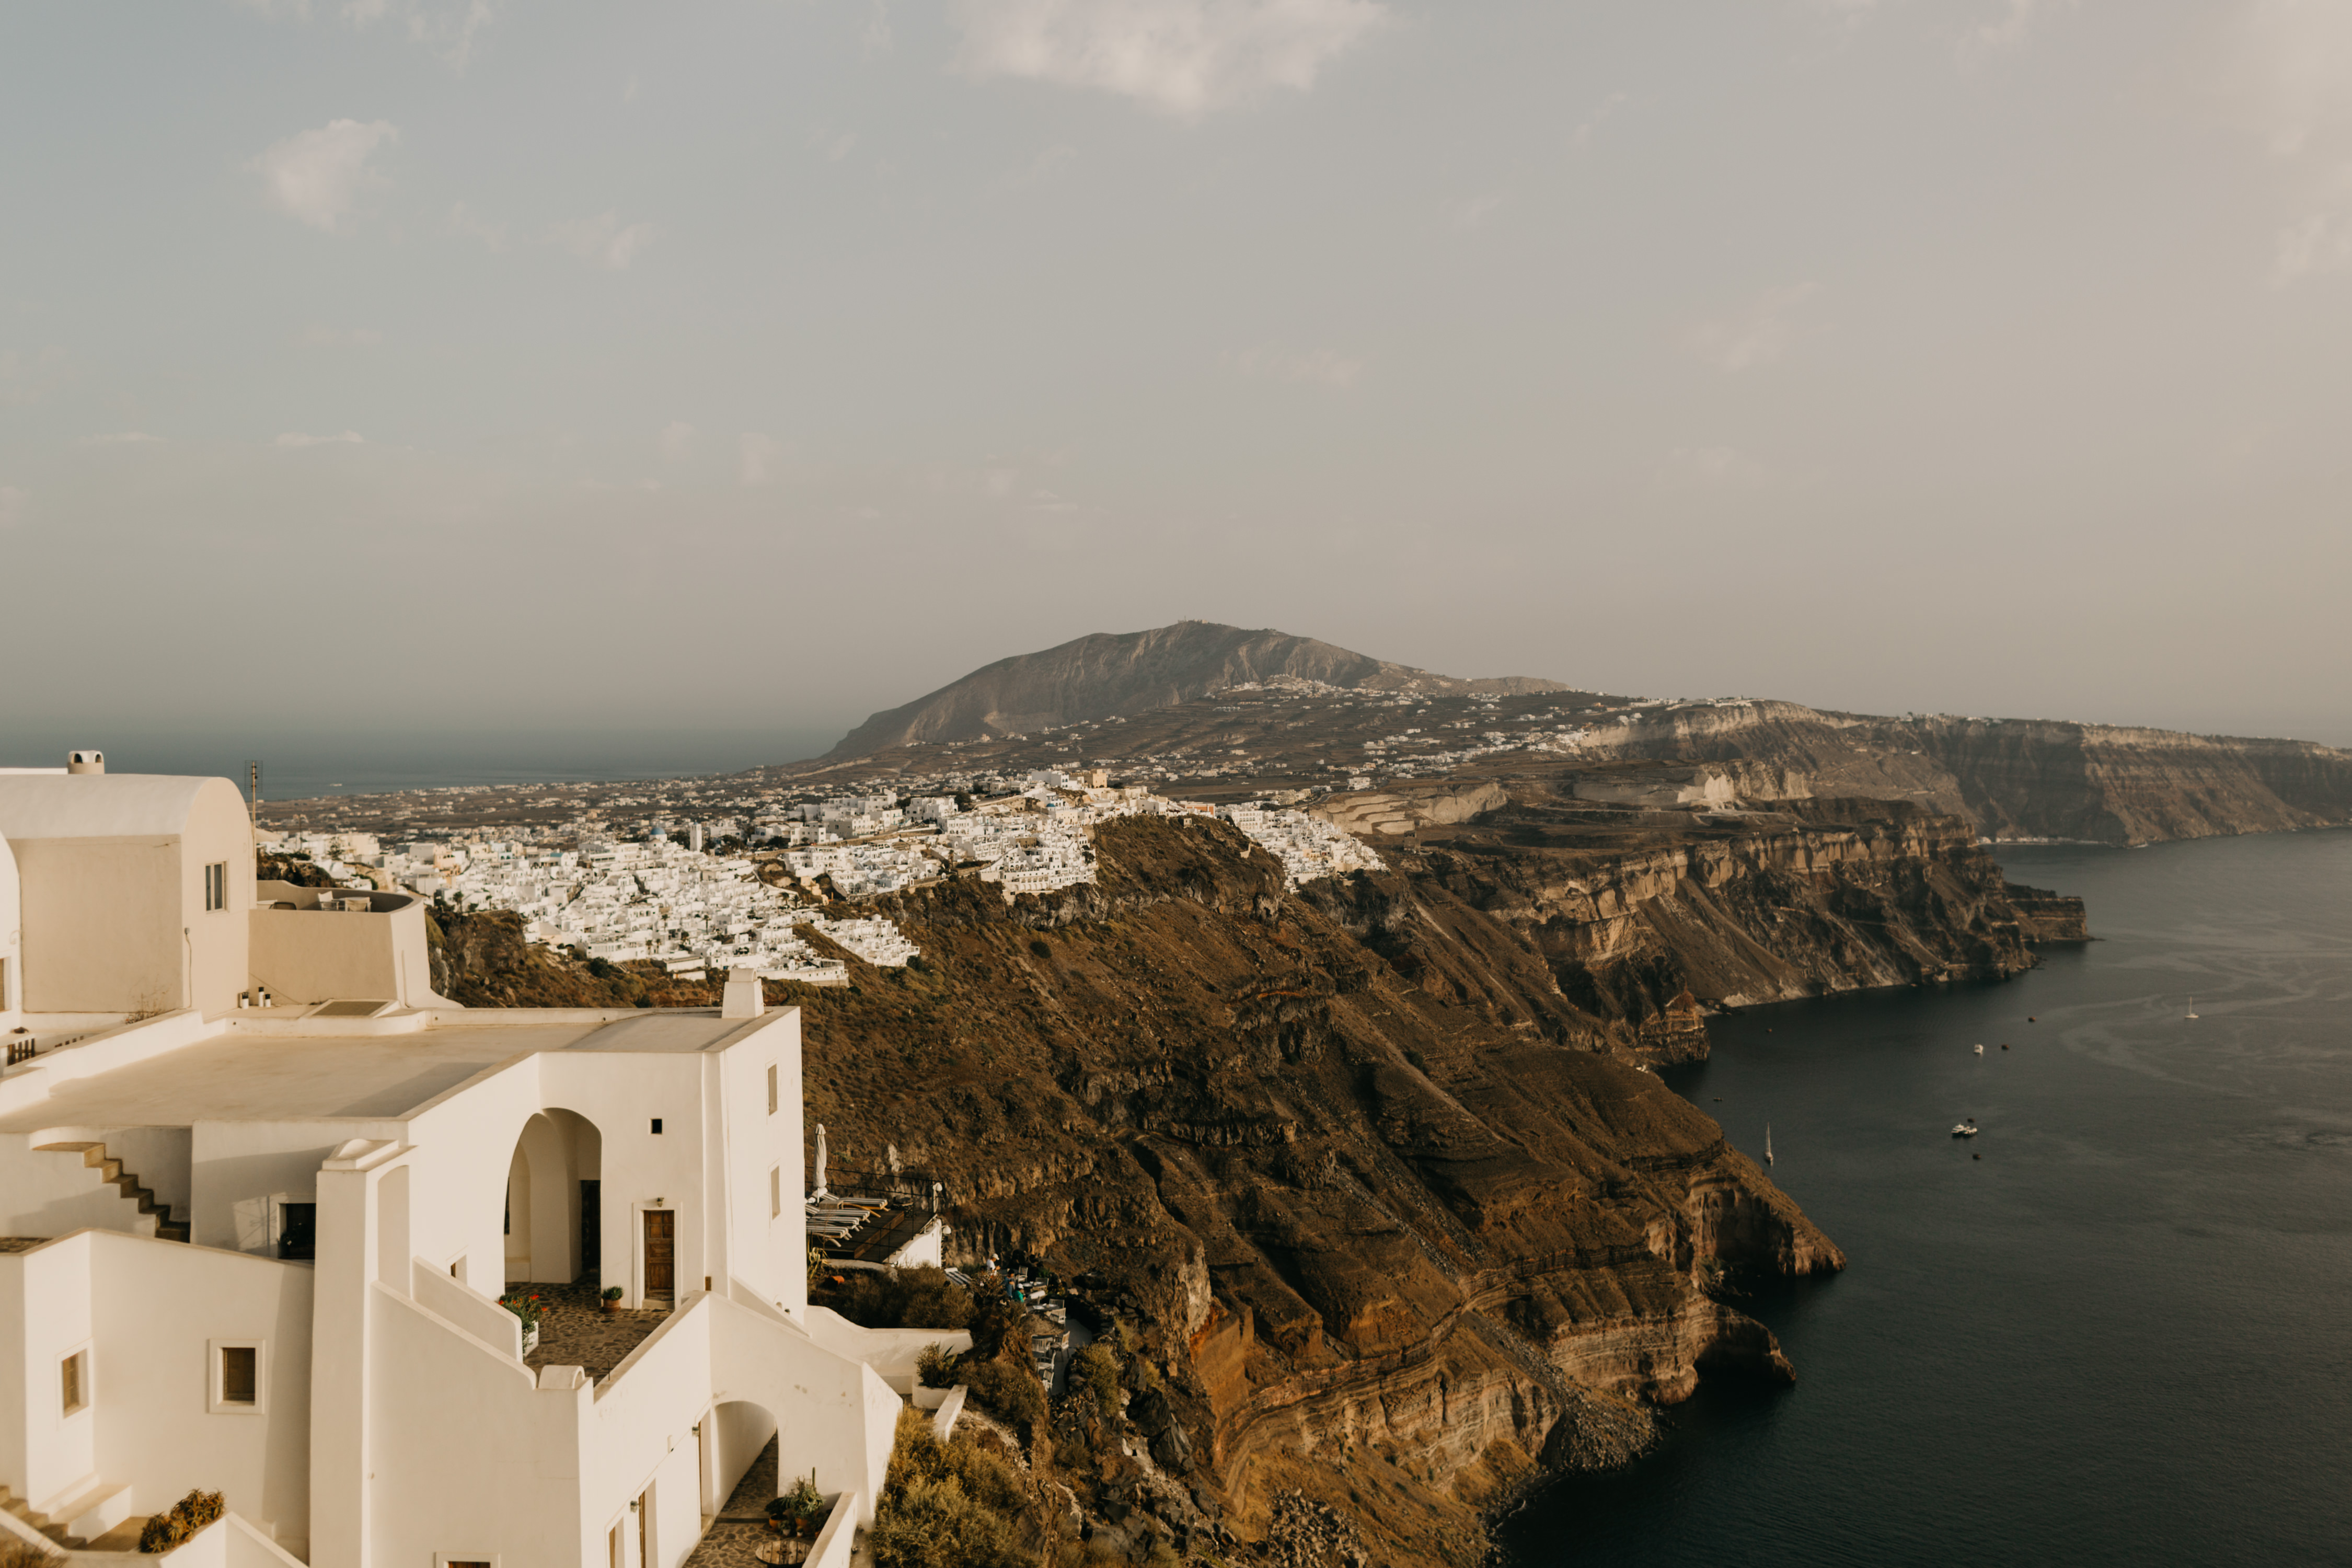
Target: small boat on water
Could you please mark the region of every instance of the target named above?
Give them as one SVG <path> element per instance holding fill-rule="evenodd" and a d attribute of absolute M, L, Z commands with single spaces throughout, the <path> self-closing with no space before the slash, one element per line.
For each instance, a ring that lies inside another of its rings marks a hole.
<path fill-rule="evenodd" d="M 1771 1140 L 1769 1124 L 1768 1122 L 1764 1159 L 1769 1168 L 1774 1162 L 1774 1157 L 1771 1146 Z"/>
<path fill-rule="evenodd" d="M 2189 999 L 2188 1008 L 2184 1015 L 2185 1019 L 2195 1020 L 2200 1016 L 2195 1011 L 2193 996 Z"/>
<path fill-rule="evenodd" d="M 1985 1047 L 1980 1043 L 1974 1045 L 1974 1053 L 1980 1056 L 1984 1054 L 1985 1050 Z"/>
<path fill-rule="evenodd" d="M 1980 1130 L 1974 1121 L 1973 1118 L 1969 1118 L 1955 1125 L 1951 1131 L 1951 1135 L 1956 1138 L 1971 1138 L 1977 1135 Z"/>

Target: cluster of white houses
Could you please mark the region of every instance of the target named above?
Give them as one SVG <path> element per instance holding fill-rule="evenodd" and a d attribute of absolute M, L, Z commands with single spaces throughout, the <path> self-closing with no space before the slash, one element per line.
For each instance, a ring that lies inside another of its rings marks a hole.
<path fill-rule="evenodd" d="M 464 1009 L 429 990 L 423 910 L 415 895 L 256 885 L 252 824 L 226 780 L 108 774 L 96 759 L 0 780 L 0 1543 L 127 1549 L 138 1521 L 195 1489 L 224 1493 L 228 1514 L 173 1554 L 221 1568 L 677 1568 L 772 1438 L 781 1476 L 810 1475 L 838 1501 L 816 1558 L 846 1562 L 853 1530 L 870 1520 L 916 1352 L 945 1335 L 866 1331 L 809 1302 L 799 1011 L 764 1009 L 755 980 L 731 980 L 722 1008 L 646 1012 Z M 523 1321 L 498 1299 L 517 1281 L 609 1287 L 649 1333 L 597 1374 L 527 1349 Z"/>

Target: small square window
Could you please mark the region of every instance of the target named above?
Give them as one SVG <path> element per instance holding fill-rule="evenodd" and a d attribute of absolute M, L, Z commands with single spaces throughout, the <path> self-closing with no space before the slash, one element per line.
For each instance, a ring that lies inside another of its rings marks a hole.
<path fill-rule="evenodd" d="M 651 1132 L 655 1135 L 660 1135 L 663 1131 L 663 1119 L 654 1117 L 651 1121 Z"/>
<path fill-rule="evenodd" d="M 211 1341 L 208 1345 L 208 1409 L 215 1414 L 258 1414 L 267 1410 L 268 1392 L 266 1342 L 259 1340 Z"/>
<path fill-rule="evenodd" d="M 88 1407 L 90 1402 L 90 1390 L 89 1370 L 89 1358 L 88 1350 L 79 1350 L 63 1358 L 59 1363 L 60 1376 L 61 1414 L 69 1416 Z"/>
<path fill-rule="evenodd" d="M 231 1346 L 221 1349 L 221 1404 L 250 1405 L 256 1403 L 257 1386 L 257 1352 L 255 1346 Z"/>

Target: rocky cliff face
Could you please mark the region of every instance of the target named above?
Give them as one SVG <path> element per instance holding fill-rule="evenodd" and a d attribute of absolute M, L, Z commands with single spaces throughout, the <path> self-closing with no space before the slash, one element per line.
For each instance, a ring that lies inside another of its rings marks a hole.
<path fill-rule="evenodd" d="M 826 1121 L 839 1165 L 875 1164 L 885 1142 L 950 1183 L 960 1252 L 1023 1251 L 1132 1304 L 1167 1371 L 1172 1403 L 1232 1520 L 1262 1526 L 1276 1492 L 1298 1489 L 1345 1510 L 1393 1562 L 1475 1557 L 1475 1510 L 1544 1461 L 1619 1459 L 1647 1442 L 1652 1410 L 1717 1372 L 1785 1380 L 1793 1373 L 1765 1329 L 1708 1292 L 1727 1274 L 1803 1274 L 1843 1266 L 1839 1252 L 1704 1115 L 1608 1047 L 1612 1021 L 1553 997 L 1543 1027 L 1465 988 L 1507 951 L 1520 955 L 1520 984 L 1540 991 L 1547 966 L 1511 920 L 1478 910 L 1435 874 L 1367 875 L 1318 897 L 1286 893 L 1274 861 L 1220 824 L 1130 820 L 1103 829 L 1099 884 L 1007 905 L 995 889 L 961 882 L 900 897 L 892 910 L 925 952 L 919 968 L 857 971 L 850 988 L 803 993 L 811 1114 Z M 1394 1483 L 1364 1488 L 1359 1463 L 1389 1458 Z"/>
<path fill-rule="evenodd" d="M 1662 813 L 1596 816 L 1560 789 L 1569 780 L 1511 779 L 1508 805 L 1452 831 L 1423 830 L 1420 847 L 1382 847 L 1405 880 L 1310 884 L 1304 894 L 1446 1004 L 1476 1009 L 1491 1023 L 1566 1043 L 1617 1048 L 1651 1062 L 1704 1056 L 1706 1010 L 1867 987 L 2005 977 L 2034 963 L 2028 943 L 2082 922 L 2080 901 L 2041 893 L 2034 930 L 2025 929 L 2000 872 L 1960 820 L 1886 803 L 1815 800 L 1726 821 L 1648 827 Z"/>
<path fill-rule="evenodd" d="M 1021 732 L 1140 712 L 1190 700 L 1231 686 L 1290 677 L 1352 689 L 1513 694 L 1566 689 L 1554 682 L 1517 678 L 1465 680 L 1363 656 L 1328 644 L 1268 629 L 1250 630 L 1202 622 L 1183 622 L 1141 633 L 1090 635 L 1044 651 L 999 660 L 911 703 L 872 716 L 827 753 L 834 758 L 864 756 L 889 747 Z"/>
<path fill-rule="evenodd" d="M 1987 837 L 2001 839 L 2057 838 L 2123 845 L 2352 823 L 2352 753 L 2304 742 L 2217 737 L 2102 725 L 1937 716 L 1899 719 L 1822 712 L 1785 702 L 1753 702 L 1643 710 L 1598 728 L 1583 752 L 1590 756 L 1768 765 L 1781 778 L 1741 781 L 1745 799 L 1848 796 L 1905 801 L 1963 817 Z"/>

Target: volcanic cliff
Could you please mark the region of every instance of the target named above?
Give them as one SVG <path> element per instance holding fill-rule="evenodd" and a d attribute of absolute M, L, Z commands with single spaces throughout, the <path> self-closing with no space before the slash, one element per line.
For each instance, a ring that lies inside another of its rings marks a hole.
<path fill-rule="evenodd" d="M 1708 1119 L 1637 1064 L 1704 1047 L 1689 990 L 1724 998 L 2012 972 L 2031 963 L 1998 872 L 1949 818 L 1854 823 L 1822 815 L 1704 844 L 1631 849 L 1585 859 L 1483 855 L 1468 841 L 1405 851 L 1398 868 L 1286 889 L 1273 859 L 1214 820 L 1127 819 L 1101 828 L 1098 883 L 1013 900 L 964 880 L 882 901 L 924 953 L 904 971 L 857 967 L 845 991 L 803 990 L 810 1098 L 844 1164 L 876 1163 L 886 1146 L 949 1184 L 960 1257 L 1019 1252 L 1132 1306 L 1161 1365 L 1202 1475 L 1247 1535 L 1288 1489 L 1340 1508 L 1390 1561 L 1475 1561 L 1477 1511 L 1549 1464 L 1610 1464 L 1648 1443 L 1655 1405 L 1685 1397 L 1702 1375 L 1794 1376 L 1769 1334 L 1722 1292 L 1731 1281 L 1838 1269 L 1842 1255 Z"/>

